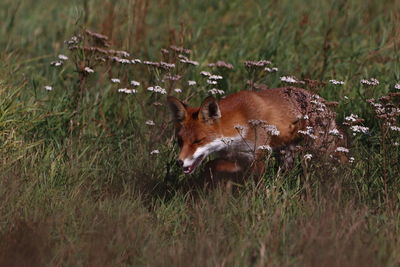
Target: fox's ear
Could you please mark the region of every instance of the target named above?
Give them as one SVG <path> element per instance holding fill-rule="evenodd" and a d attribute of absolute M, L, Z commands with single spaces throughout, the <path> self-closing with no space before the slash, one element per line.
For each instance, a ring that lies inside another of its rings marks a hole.
<path fill-rule="evenodd" d="M 186 118 L 187 114 L 186 107 L 188 106 L 181 101 L 175 97 L 171 96 L 167 96 L 167 101 L 173 117 L 176 122 L 181 122 Z"/>
<path fill-rule="evenodd" d="M 216 99 L 212 96 L 208 96 L 203 102 L 200 108 L 199 117 L 199 118 L 204 120 L 207 121 L 212 121 L 221 118 L 221 113 Z"/>

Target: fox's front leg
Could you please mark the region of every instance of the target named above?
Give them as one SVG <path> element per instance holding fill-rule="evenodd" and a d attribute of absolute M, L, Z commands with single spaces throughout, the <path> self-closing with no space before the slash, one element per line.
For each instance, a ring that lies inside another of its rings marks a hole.
<path fill-rule="evenodd" d="M 220 181 L 230 179 L 239 182 L 243 182 L 243 178 L 244 179 L 248 178 L 244 176 L 252 176 L 257 180 L 262 176 L 265 170 L 265 162 L 260 159 L 254 160 L 253 162 L 244 160 L 229 160 L 220 158 L 208 162 L 205 167 L 203 174 L 203 179 L 204 177 L 206 183 L 214 184 L 214 185 Z"/>
<path fill-rule="evenodd" d="M 204 179 L 205 183 L 212 184 L 210 185 L 215 185 L 219 182 L 226 179 L 232 179 L 236 180 L 242 173 L 243 169 L 237 161 L 230 160 L 219 158 L 210 161 L 206 163 L 202 176 Z"/>

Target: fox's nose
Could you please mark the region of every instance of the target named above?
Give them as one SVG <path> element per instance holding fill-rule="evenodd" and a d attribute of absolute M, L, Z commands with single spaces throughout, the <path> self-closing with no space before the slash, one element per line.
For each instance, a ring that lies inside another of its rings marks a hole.
<path fill-rule="evenodd" d="M 182 167 L 184 163 L 182 160 L 177 160 L 176 162 L 179 167 Z"/>

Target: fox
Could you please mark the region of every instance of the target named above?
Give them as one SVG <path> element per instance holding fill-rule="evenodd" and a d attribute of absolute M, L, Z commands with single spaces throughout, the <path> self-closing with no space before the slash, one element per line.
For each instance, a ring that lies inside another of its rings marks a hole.
<path fill-rule="evenodd" d="M 259 176 L 265 172 L 264 158 L 266 153 L 279 151 L 283 154 L 289 154 L 301 140 L 310 139 L 314 148 L 321 150 L 325 153 L 338 153 L 335 149 L 339 146 L 345 146 L 343 131 L 339 130 L 336 121 L 336 114 L 327 107 L 323 98 L 305 89 L 293 87 L 285 87 L 281 88 L 265 89 L 258 91 L 240 91 L 218 100 L 212 96 L 207 96 L 199 107 L 191 107 L 174 96 L 167 96 L 167 102 L 171 112 L 175 128 L 175 136 L 180 150 L 177 162 L 185 174 L 192 174 L 209 155 L 216 154 L 217 158 L 205 164 L 205 171 L 215 177 L 222 173 L 237 174 L 247 170 Z M 288 168 L 293 164 L 293 156 L 283 157 Z"/>

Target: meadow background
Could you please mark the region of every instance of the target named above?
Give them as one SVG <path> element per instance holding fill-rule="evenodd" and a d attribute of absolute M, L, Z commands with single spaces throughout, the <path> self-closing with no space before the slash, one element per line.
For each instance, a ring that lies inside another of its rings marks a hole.
<path fill-rule="evenodd" d="M 396 92 L 395 85 L 400 82 L 400 1 L 328 1 L 207 0 L 197 1 L 163 0 L 70 1 L 52 0 L 19 1 L 1 0 L 0 8 L 0 266 L 7 266 L 249 266 L 394 266 L 400 264 L 399 161 L 399 131 L 386 131 L 366 100 Z M 208 71 L 225 77 L 217 86 L 229 94 L 249 87 L 248 79 L 273 87 L 284 86 L 280 76 L 293 75 L 302 80 L 312 80 L 301 86 L 314 91 L 330 101 L 337 101 L 338 122 L 353 113 L 364 119 L 363 125 L 371 128 L 367 135 L 351 134 L 350 153 L 355 162 L 328 170 L 321 162 L 299 158 L 295 169 L 285 174 L 278 172 L 273 159 L 261 183 L 250 182 L 230 188 L 222 187 L 207 191 L 190 185 L 198 176 L 185 177 L 175 165 L 177 150 L 164 95 L 147 91 L 148 86 L 166 87 L 170 93 L 197 105 L 207 95 L 210 87 L 199 71 Z M 174 83 L 162 82 L 164 72 L 144 64 L 97 63 L 83 51 L 70 51 L 64 41 L 83 33 L 85 29 L 108 35 L 112 48 L 129 52 L 129 58 L 153 61 L 162 60 L 161 49 L 174 45 L 191 49 L 190 59 L 198 62 L 199 66 L 177 65 L 181 79 Z M 254 75 L 244 68 L 244 60 L 270 60 L 279 71 Z M 136 94 L 120 93 L 117 89 L 127 87 L 132 79 L 140 82 Z M 207 65 L 220 59 L 234 65 L 233 70 L 212 68 Z M 381 82 L 376 86 L 363 86 L 360 79 L 376 78 Z M 51 66 L 60 53 L 70 57 L 59 67 Z M 344 85 L 330 84 L 329 79 L 345 81 Z M 120 78 L 121 84 L 111 83 L 112 78 Z M 195 86 L 188 86 L 189 79 L 198 82 Z M 174 92 L 173 88 L 180 88 L 182 93 Z M 89 66 L 94 72 L 83 71 Z M 145 124 L 150 119 L 155 125 Z"/>

